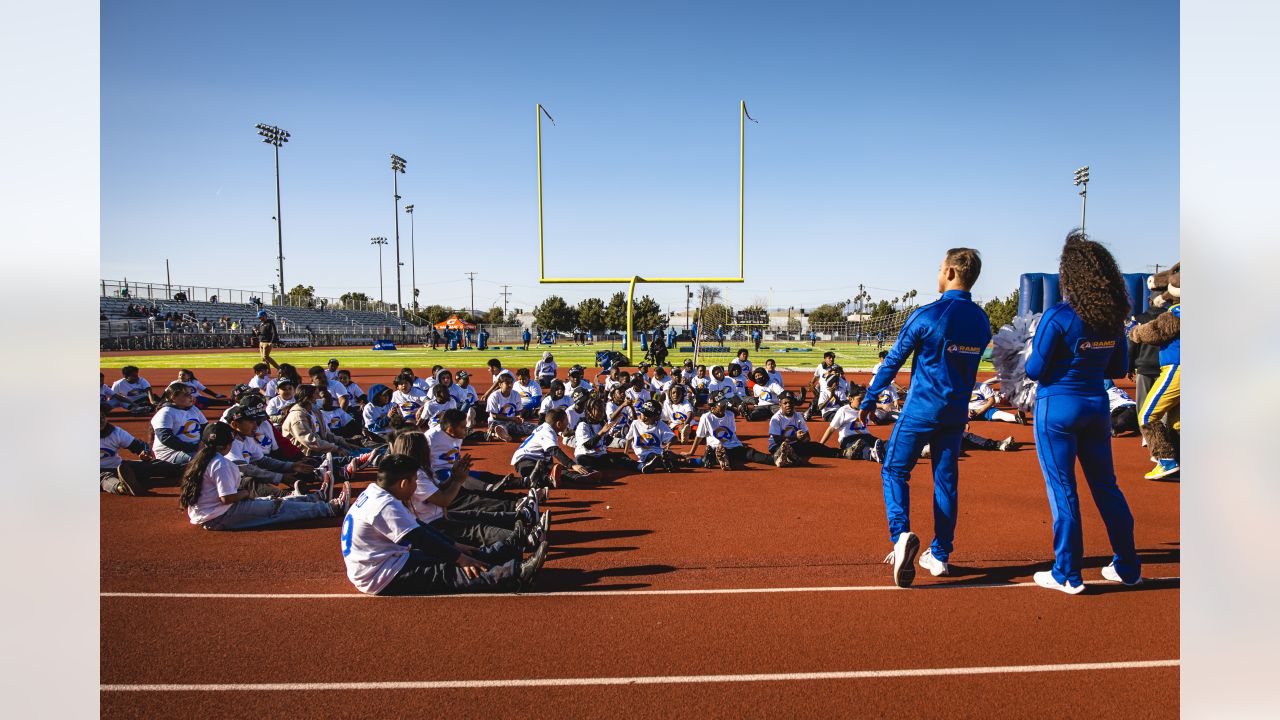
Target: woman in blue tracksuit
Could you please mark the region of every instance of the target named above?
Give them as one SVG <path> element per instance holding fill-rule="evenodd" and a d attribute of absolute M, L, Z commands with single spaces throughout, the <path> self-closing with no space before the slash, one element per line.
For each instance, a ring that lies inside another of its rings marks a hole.
<path fill-rule="evenodd" d="M 1131 308 L 1123 279 L 1110 252 L 1076 230 L 1068 236 L 1060 260 L 1060 288 L 1065 301 L 1045 310 L 1036 330 L 1026 368 L 1027 377 L 1038 382 L 1034 427 L 1037 455 L 1044 474 L 1052 512 L 1055 559 L 1053 570 L 1035 573 L 1034 581 L 1044 587 L 1076 595 L 1085 589 L 1080 571 L 1084 556 L 1079 502 L 1074 466 L 1078 457 L 1095 503 L 1103 519 L 1114 554 L 1113 562 L 1101 571 L 1104 578 L 1133 586 L 1140 581 L 1140 563 L 1135 550 L 1132 513 L 1115 479 L 1112 456 L 1109 405 L 1103 380 L 1124 376 L 1128 357 L 1123 326 Z"/>

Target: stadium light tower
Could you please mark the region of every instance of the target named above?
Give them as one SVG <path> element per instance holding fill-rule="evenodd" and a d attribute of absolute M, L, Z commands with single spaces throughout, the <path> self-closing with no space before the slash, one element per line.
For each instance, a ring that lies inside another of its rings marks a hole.
<path fill-rule="evenodd" d="M 388 240 L 384 237 L 375 237 L 371 239 L 371 244 L 378 246 L 379 258 L 378 268 L 379 272 L 380 294 L 380 304 L 385 308 L 385 303 L 383 289 L 383 276 L 382 247 L 388 244 Z"/>
<path fill-rule="evenodd" d="M 278 234 L 278 266 L 280 295 L 283 296 L 285 288 L 283 270 L 282 227 L 279 158 L 279 148 L 290 139 L 290 133 L 278 127 L 259 123 L 256 127 L 259 135 L 263 138 L 263 142 L 274 145 L 277 207 L 276 221 Z"/>
<path fill-rule="evenodd" d="M 1082 198 L 1080 230 L 1083 235 L 1085 224 L 1085 214 L 1087 198 L 1087 184 L 1089 180 L 1089 166 L 1084 166 L 1079 168 L 1075 171 L 1074 182 L 1075 186 L 1082 187 L 1078 194 Z"/>
<path fill-rule="evenodd" d="M 416 285 L 416 252 L 414 238 L 414 223 L 413 214 L 415 205 L 408 203 L 405 207 L 405 212 L 410 215 L 411 226 L 411 301 L 415 314 L 418 309 L 418 291 Z"/>
<path fill-rule="evenodd" d="M 395 154 L 391 154 L 391 167 L 393 171 L 393 185 L 396 253 L 396 280 L 397 314 L 403 326 L 404 317 L 401 296 L 401 274 L 400 269 L 403 264 L 400 260 L 400 253 L 398 224 L 399 220 L 399 202 L 401 197 L 398 193 L 398 175 L 405 173 L 406 163 L 404 159 Z"/>

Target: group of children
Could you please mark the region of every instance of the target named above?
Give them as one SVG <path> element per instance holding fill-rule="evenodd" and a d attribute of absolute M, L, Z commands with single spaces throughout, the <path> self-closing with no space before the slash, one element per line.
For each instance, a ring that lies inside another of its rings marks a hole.
<path fill-rule="evenodd" d="M 167 479 L 180 485 L 180 502 L 192 523 L 211 530 L 234 530 L 310 518 L 343 517 L 342 549 L 350 580 L 363 592 L 377 594 L 514 589 L 526 586 L 545 559 L 549 513 L 538 511 L 549 489 L 563 481 L 590 481 L 605 470 L 646 473 L 701 467 L 730 470 L 748 463 L 786 467 L 821 457 L 882 462 L 886 446 L 858 420 L 865 389 L 850 381 L 829 352 L 806 387 L 788 390 L 772 359 L 755 368 L 745 348 L 729 364 L 649 368 L 645 363 L 630 372 L 614 366 L 590 379 L 582 366 L 572 366 L 563 381 L 549 351 L 533 370 L 507 370 L 498 359 L 488 361 L 489 387 L 478 393 L 468 372 L 435 366 L 425 379 L 406 366 L 389 381 L 362 389 L 336 359 L 308 369 L 306 379 L 289 363 L 254 365 L 253 375 L 226 397 L 209 389 L 185 368 L 160 394 L 130 365 L 111 387 L 102 378 L 100 482 L 104 492 L 137 495 Z M 462 446 L 478 442 L 516 442 L 509 471 L 502 475 L 477 471 Z M 981 383 L 974 391 L 970 418 L 1024 423 L 1020 417 L 994 409 L 991 387 Z M 152 436 L 145 443 L 109 422 L 108 414 L 119 409 L 130 415 L 151 415 Z M 878 397 L 874 424 L 893 423 L 906 392 L 892 386 Z M 739 436 L 738 421 L 767 422 L 767 451 L 752 447 Z M 352 497 L 349 476 L 373 468 L 378 478 L 358 497 Z M 1012 450 L 1012 438 L 997 442 L 966 433 L 968 448 Z M 820 418 L 828 424 L 820 438 L 812 436 L 807 421 Z M 219 419 L 210 423 L 203 409 L 226 406 Z M 125 460 L 119 451 L 127 450 L 139 459 Z"/>

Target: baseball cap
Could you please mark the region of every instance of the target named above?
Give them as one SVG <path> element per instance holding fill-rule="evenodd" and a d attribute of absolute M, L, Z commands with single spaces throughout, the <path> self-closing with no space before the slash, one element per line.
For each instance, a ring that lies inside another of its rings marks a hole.
<path fill-rule="evenodd" d="M 718 393 L 716 397 L 712 399 L 710 404 L 712 408 L 719 409 L 727 409 L 729 406 L 729 402 L 723 395 Z"/>
<path fill-rule="evenodd" d="M 787 390 L 779 395 L 780 400 L 786 400 L 795 401 L 795 395 L 791 391 Z"/>
<path fill-rule="evenodd" d="M 455 379 L 469 378 L 470 375 L 466 370 L 460 370 L 455 373 Z"/>
<path fill-rule="evenodd" d="M 591 392 L 585 388 L 579 387 L 574 390 L 571 397 L 575 405 L 590 397 Z"/>
<path fill-rule="evenodd" d="M 278 379 L 276 383 L 277 388 L 287 385 L 292 387 L 296 387 L 295 381 L 287 377 Z"/>
<path fill-rule="evenodd" d="M 232 398 L 236 399 L 256 389 L 244 383 L 242 383 L 234 386 L 231 393 Z"/>
<path fill-rule="evenodd" d="M 660 409 L 657 403 L 651 399 L 641 404 L 640 409 L 641 414 L 647 416 L 660 414 Z"/>
<path fill-rule="evenodd" d="M 266 313 L 264 310 L 260 310 L 256 313 L 256 317 L 261 318 L 262 318 L 266 317 Z"/>
<path fill-rule="evenodd" d="M 570 368 L 568 372 L 569 376 L 580 376 L 584 374 L 585 370 L 582 365 L 576 364 Z"/>
<path fill-rule="evenodd" d="M 266 401 L 261 394 L 254 392 L 241 397 L 237 404 L 246 407 L 261 407 L 265 405 Z"/>
<path fill-rule="evenodd" d="M 264 420 L 267 416 L 265 411 L 261 406 L 253 405 L 255 406 L 234 405 L 226 411 L 225 420 L 231 422 L 242 420 Z"/>
<path fill-rule="evenodd" d="M 339 360 L 335 358 L 332 358 L 328 360 L 327 364 L 338 364 Z"/>

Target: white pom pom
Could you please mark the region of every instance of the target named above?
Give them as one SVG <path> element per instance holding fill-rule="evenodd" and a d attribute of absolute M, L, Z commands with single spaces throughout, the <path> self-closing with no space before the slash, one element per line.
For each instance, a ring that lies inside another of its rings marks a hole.
<path fill-rule="evenodd" d="M 1012 406 L 1025 412 L 1033 412 L 1037 383 L 1026 378 L 1025 365 L 1031 351 L 1031 346 L 1041 313 L 1018 315 L 1010 323 L 1003 326 L 993 337 L 992 359 L 1002 391 Z"/>

